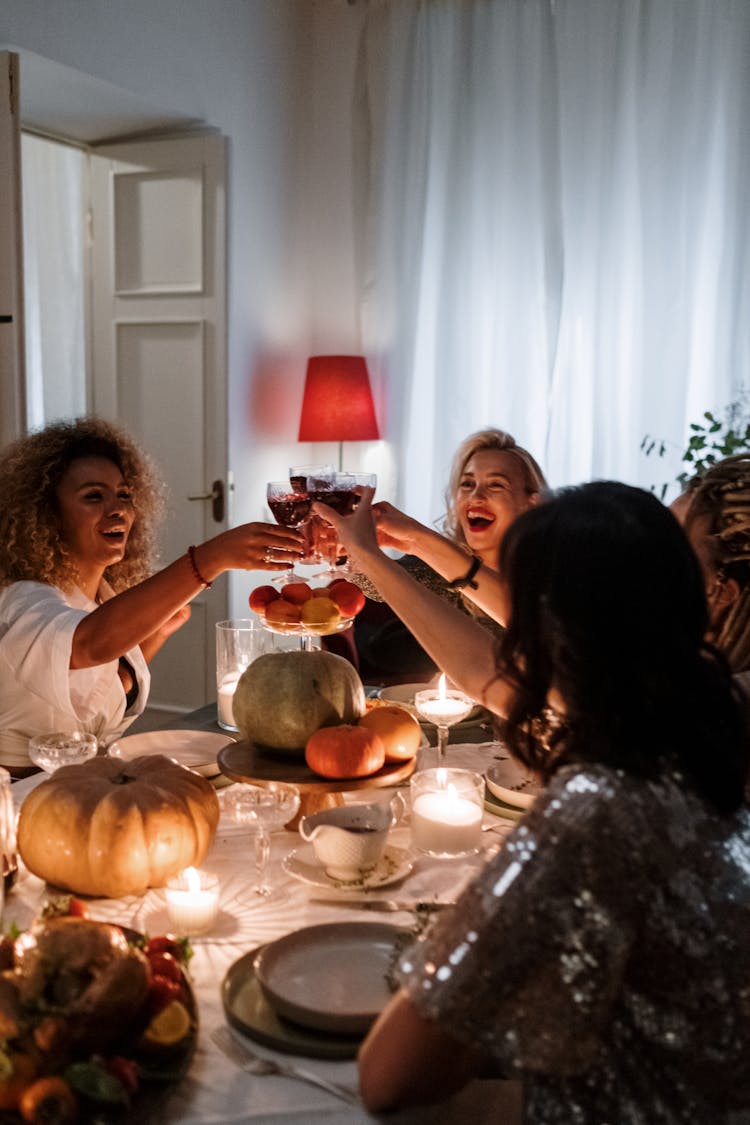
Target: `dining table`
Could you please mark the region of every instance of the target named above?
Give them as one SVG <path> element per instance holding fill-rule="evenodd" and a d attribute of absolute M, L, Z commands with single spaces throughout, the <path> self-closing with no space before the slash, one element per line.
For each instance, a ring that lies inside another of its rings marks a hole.
<path fill-rule="evenodd" d="M 188 1070 L 180 1080 L 144 1097 L 137 1111 L 140 1122 L 178 1122 L 182 1125 L 211 1125 L 251 1122 L 255 1125 L 305 1125 L 315 1121 L 356 1123 L 376 1121 L 357 1100 L 353 1105 L 293 1077 L 248 1073 L 218 1047 L 212 1033 L 229 1025 L 221 991 L 228 973 L 253 951 L 294 931 L 329 923 L 392 923 L 408 931 L 429 925 L 417 903 L 453 903 L 465 885 L 501 846 L 521 812 L 485 807 L 479 852 L 451 858 L 438 858 L 418 852 L 411 844 L 407 799 L 405 813 L 389 834 L 389 844 L 406 859 L 394 883 L 352 890 L 310 883 L 289 872 L 289 858 L 305 844 L 298 833 L 285 828 L 271 833 L 270 855 L 264 877 L 272 893 L 258 895 L 252 830 L 222 814 L 210 849 L 200 869 L 218 876 L 220 889 L 219 914 L 209 932 L 190 938 L 194 953 L 188 968 L 200 1018 L 197 1045 Z M 400 1123 L 512 1121 L 518 1110 L 518 1084 L 483 1077 L 438 1106 L 404 1110 L 388 1115 L 388 1122 Z M 121 924 L 152 936 L 170 931 L 163 888 L 154 888 L 139 896 L 86 899 L 89 914 L 92 919 Z M 357 1098 L 357 1072 L 354 1058 L 322 1058 L 275 1049 L 232 1027 L 231 1035 L 267 1059 L 300 1065 L 347 1088 Z M 496 758 L 504 756 L 503 747 L 481 726 L 454 731 L 445 764 L 482 773 Z M 3 929 L 28 927 L 51 889 L 19 862 L 18 880 L 3 904 Z M 201 730 L 232 735 L 218 727 L 214 703 L 170 723 L 170 729 Z M 346 802 L 390 801 L 394 789 L 367 789 L 345 794 Z M 17 807 L 45 775 L 35 775 L 14 783 L 11 790 Z M 417 769 L 436 764 L 429 731 L 418 754 Z M 400 909 L 385 914 L 370 908 L 370 903 L 396 900 Z M 220 804 L 232 787 L 226 778 L 218 793 Z M 408 780 L 401 787 L 408 794 Z"/>

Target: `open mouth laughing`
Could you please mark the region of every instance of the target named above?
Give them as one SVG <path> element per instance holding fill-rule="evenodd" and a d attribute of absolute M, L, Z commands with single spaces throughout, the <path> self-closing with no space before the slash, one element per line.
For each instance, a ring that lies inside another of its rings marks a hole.
<path fill-rule="evenodd" d="M 469 528 L 476 533 L 490 528 L 495 521 L 495 517 L 489 510 L 482 508 L 469 508 L 466 512 L 466 518 Z"/>

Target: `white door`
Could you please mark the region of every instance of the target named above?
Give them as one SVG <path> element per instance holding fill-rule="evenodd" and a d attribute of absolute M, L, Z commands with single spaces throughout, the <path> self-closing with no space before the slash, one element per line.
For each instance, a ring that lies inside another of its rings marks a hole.
<path fill-rule="evenodd" d="M 160 550 L 163 565 L 227 526 L 225 278 L 225 139 L 213 134 L 163 141 L 143 141 L 97 148 L 91 157 L 92 251 L 91 259 L 92 409 L 102 416 L 119 419 L 158 462 L 169 486 L 168 519 Z M 179 714 L 215 698 L 215 622 L 227 616 L 227 576 L 193 600 L 191 620 L 169 640 L 152 664 L 153 682 L 149 705 Z"/>
<path fill-rule="evenodd" d="M 0 52 L 0 446 L 19 436 L 25 431 L 23 303 L 20 137 L 18 84 L 19 78 L 18 56 L 10 52 Z"/>

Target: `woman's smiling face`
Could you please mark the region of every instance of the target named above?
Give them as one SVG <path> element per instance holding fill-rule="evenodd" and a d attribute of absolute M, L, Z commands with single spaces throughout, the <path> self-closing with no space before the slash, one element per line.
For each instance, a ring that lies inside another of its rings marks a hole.
<path fill-rule="evenodd" d="M 83 457 L 73 461 L 63 475 L 57 489 L 57 497 L 61 536 L 74 558 L 83 577 L 121 561 L 135 517 L 130 490 L 119 469 L 112 461 L 102 457 Z"/>
<path fill-rule="evenodd" d="M 487 565 L 497 570 L 499 545 L 507 528 L 517 516 L 537 502 L 539 493 L 528 493 L 523 464 L 511 452 L 488 449 L 475 452 L 465 464 L 459 480 L 455 501 L 457 516 L 468 546 Z"/>

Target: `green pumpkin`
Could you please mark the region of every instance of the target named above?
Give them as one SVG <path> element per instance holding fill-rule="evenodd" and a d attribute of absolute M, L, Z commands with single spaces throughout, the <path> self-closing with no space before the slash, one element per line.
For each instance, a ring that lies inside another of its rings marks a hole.
<path fill-rule="evenodd" d="M 342 657 L 322 651 L 269 653 L 259 657 L 246 669 L 238 683 L 233 702 L 233 710 L 235 721 L 244 739 L 267 746 L 275 750 L 299 752 L 302 757 L 308 738 L 321 727 L 356 722 L 365 712 L 365 697 L 362 683 L 354 667 Z"/>

